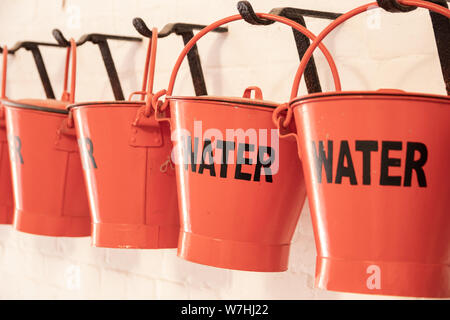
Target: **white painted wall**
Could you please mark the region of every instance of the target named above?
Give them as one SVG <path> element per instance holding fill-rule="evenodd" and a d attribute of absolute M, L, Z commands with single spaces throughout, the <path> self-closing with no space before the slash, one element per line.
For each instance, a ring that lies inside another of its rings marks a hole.
<path fill-rule="evenodd" d="M 0 298 L 52 298 L 181 299 L 338 299 L 344 298 L 365 299 L 373 296 L 329 292 L 313 288 L 315 255 L 315 249 L 309 211 L 306 206 L 303 211 L 292 245 L 289 271 L 282 273 L 256 273 L 225 270 L 190 263 L 176 257 L 176 250 L 135 250 L 92 248 L 88 238 L 74 239 L 43 237 L 17 232 L 10 226 L 0 226 Z M 325 43 L 333 54 L 341 74 L 344 90 L 394 88 L 412 91 L 444 94 L 445 90 L 437 56 L 430 20 L 427 11 L 421 10 L 406 14 L 388 14 L 378 10 L 353 19 L 328 38 Z M 50 30 L 57 28 L 76 39 L 87 32 L 98 32 L 126 35 L 137 35 L 131 23 L 133 17 L 140 16 L 151 26 L 163 27 L 167 22 L 187 22 L 207 24 L 225 16 L 236 14 L 236 0 L 126 0 L 99 1 L 77 0 L 1 0 L 0 5 L 0 44 L 12 47 L 17 40 L 53 41 Z M 198 44 L 209 92 L 216 95 L 241 96 L 246 86 L 257 85 L 262 88 L 265 98 L 277 101 L 287 101 L 298 60 L 291 31 L 285 26 L 277 24 L 266 27 L 255 27 L 242 22 L 229 24 L 229 35 L 211 34 Z M 113 96 L 98 48 L 90 43 L 78 49 L 78 65 L 77 100 L 111 100 Z M 45 97 L 31 54 L 20 50 L 9 62 L 7 95 L 11 98 Z M 132 91 L 139 90 L 145 55 L 146 42 L 139 44 L 111 41 L 110 45 L 126 97 Z M 252 2 L 257 11 L 266 12 L 275 7 L 289 6 L 320 10 L 344 12 L 366 2 L 365 0 L 260 0 Z M 155 89 L 165 88 L 174 62 L 182 47 L 182 39 L 174 35 L 159 41 Z M 61 93 L 65 54 L 63 49 L 41 48 L 57 97 Z M 175 93 L 192 95 L 193 90 L 186 62 L 178 79 Z M 332 91 L 333 85 L 325 60 L 318 52 L 316 58 L 323 89 Z M 316 35 L 326 25 L 326 21 L 307 19 L 308 26 Z"/>

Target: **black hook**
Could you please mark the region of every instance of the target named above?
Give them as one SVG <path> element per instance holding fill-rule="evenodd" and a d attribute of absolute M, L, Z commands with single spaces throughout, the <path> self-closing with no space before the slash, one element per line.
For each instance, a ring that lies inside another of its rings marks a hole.
<path fill-rule="evenodd" d="M 207 95 L 207 91 L 205 83 L 200 59 L 196 43 L 189 52 L 187 56 L 195 92 L 197 96 L 203 95 Z M 203 25 L 182 23 L 171 23 L 164 26 L 158 34 L 158 38 L 166 37 L 173 33 L 182 36 L 184 46 L 194 37 L 193 30 L 200 30 L 207 26 Z M 148 28 L 143 19 L 137 17 L 133 19 L 133 25 L 138 32 L 145 37 L 152 38 L 152 31 Z M 212 31 L 214 32 L 223 33 L 229 30 L 225 27 L 218 27 Z"/>
<path fill-rule="evenodd" d="M 446 87 L 447 94 L 450 95 L 450 51 L 449 47 L 450 41 L 450 19 L 435 12 L 429 11 L 430 16 L 432 23 L 434 34 L 436 44 L 441 67 L 441 69 Z M 436 4 L 448 9 L 448 5 L 446 0 L 426 0 Z"/>
<path fill-rule="evenodd" d="M 446 86 L 447 94 L 450 95 L 450 52 L 448 45 L 450 42 L 450 20 L 434 12 L 430 11 L 434 34 L 441 66 L 442 72 Z M 326 12 L 293 8 L 273 8 L 270 13 L 288 18 L 306 27 L 304 17 L 309 17 L 325 19 L 336 19 L 341 15 L 340 13 Z M 321 92 L 320 81 L 318 77 L 317 70 L 313 57 L 312 56 L 305 70 L 305 80 L 309 93 L 317 92 Z M 249 23 L 254 24 L 266 25 L 271 24 L 256 16 L 251 5 L 248 1 L 240 1 L 238 4 L 238 9 L 242 17 Z M 408 12 L 414 10 L 416 7 L 402 5 L 396 0 L 377 0 L 378 5 L 387 11 L 396 12 Z M 293 30 L 299 56 L 301 60 L 310 43 L 308 38 L 295 30 Z M 447 0 L 425 0 L 439 5 L 443 7 L 448 8 Z"/>
<path fill-rule="evenodd" d="M 342 14 L 337 13 L 308 10 L 286 7 L 275 8 L 270 11 L 271 14 L 285 17 L 294 21 L 306 28 L 306 23 L 304 17 L 305 16 L 326 19 L 335 19 Z M 256 15 L 251 5 L 248 1 L 239 1 L 237 7 L 238 10 L 243 19 L 249 23 L 255 25 L 268 25 L 273 23 L 274 21 L 260 18 Z M 305 80 L 308 92 L 309 93 L 316 93 L 322 91 L 315 62 L 312 56 L 305 70 Z M 302 59 L 310 44 L 309 38 L 296 30 L 293 29 L 294 38 L 297 46 L 297 50 L 300 60 Z"/>
<path fill-rule="evenodd" d="M 17 42 L 11 49 L 8 49 L 8 53 L 13 55 L 19 50 L 23 48 L 28 51 L 31 51 L 45 92 L 48 99 L 55 99 L 55 97 L 45 65 L 43 58 L 40 51 L 39 46 L 58 47 L 62 47 L 62 45 L 53 43 L 42 42 L 28 41 Z M 3 52 L 3 49 L 0 48 L 0 52 Z"/>
<path fill-rule="evenodd" d="M 182 23 L 169 23 L 164 26 L 158 33 L 158 38 L 163 38 L 168 36 L 173 33 L 180 35 L 183 33 L 189 32 L 195 30 L 200 30 L 206 27 L 205 25 L 194 24 Z M 140 34 L 145 37 L 150 38 L 152 37 L 152 31 L 148 28 L 146 24 L 142 18 L 137 17 L 133 19 L 133 25 L 138 32 Z M 224 33 L 229 30 L 225 27 L 219 27 L 215 29 L 214 28 L 213 32 Z"/>
<path fill-rule="evenodd" d="M 377 0 L 378 6 L 389 12 L 393 13 L 396 12 L 408 12 L 416 9 L 417 7 L 412 6 L 408 6 L 401 4 L 396 0 Z"/>
<path fill-rule="evenodd" d="M 107 40 L 115 40 L 130 41 L 139 42 L 143 40 L 141 38 L 126 36 L 121 36 L 105 34 L 93 33 L 89 33 L 91 34 L 86 34 L 80 37 L 80 39 L 76 42 L 77 46 L 81 46 L 87 42 L 91 42 L 98 45 L 100 50 L 105 67 L 107 71 L 111 86 L 116 100 L 125 100 L 120 82 L 118 75 L 111 53 Z M 52 33 L 58 44 L 65 47 L 70 46 L 70 42 L 67 40 L 59 29 L 54 29 Z"/>
<path fill-rule="evenodd" d="M 237 8 L 240 14 L 244 20 L 250 24 L 257 25 L 269 25 L 274 23 L 275 21 L 259 18 L 255 13 L 251 4 L 247 1 L 239 1 L 237 4 Z"/>

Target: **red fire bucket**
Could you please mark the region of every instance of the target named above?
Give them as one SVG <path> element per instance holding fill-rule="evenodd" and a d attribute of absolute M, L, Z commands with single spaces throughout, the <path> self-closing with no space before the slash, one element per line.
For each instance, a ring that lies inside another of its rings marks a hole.
<path fill-rule="evenodd" d="M 292 155 L 296 150 L 295 139 L 279 141 L 277 132 L 270 115 L 277 104 L 263 100 L 261 89 L 252 86 L 246 90 L 243 98 L 203 96 L 199 97 L 181 97 L 171 96 L 176 75 L 185 56 L 196 42 L 211 30 L 226 23 L 241 19 L 239 14 L 218 21 L 203 29 L 188 43 L 180 55 L 174 67 L 164 104 L 156 100 L 167 91 L 161 91 L 153 97 L 152 103 L 160 120 L 170 120 L 175 148 L 173 156 L 176 167 L 181 226 L 178 255 L 186 260 L 217 267 L 242 270 L 275 272 L 287 270 L 290 244 L 306 195 L 300 161 Z M 300 25 L 288 19 L 268 14 L 257 14 L 262 18 L 278 21 L 294 28 L 312 38 L 312 34 Z M 255 99 L 250 99 L 251 91 L 255 91 Z M 324 53 L 329 57 L 327 50 L 322 46 Z M 329 63 L 334 67 L 333 60 Z"/>
<path fill-rule="evenodd" d="M 73 120 L 69 118 L 65 106 L 74 101 L 75 85 L 76 51 L 75 41 L 71 40 L 71 48 L 68 48 L 64 89 L 62 101 L 52 100 L 25 99 L 19 100 L 2 100 L 5 106 L 12 173 L 15 208 L 14 226 L 17 230 L 40 235 L 73 237 L 90 235 L 90 221 L 86 190 L 85 189 Z M 67 93 L 67 80 L 70 52 L 72 53 L 72 72 L 71 93 Z"/>
<path fill-rule="evenodd" d="M 274 114 L 274 120 L 280 127 L 283 134 L 297 136 L 306 183 L 317 247 L 316 286 L 330 290 L 360 293 L 422 297 L 450 297 L 450 224 L 448 188 L 450 154 L 447 149 L 450 144 L 450 98 L 445 96 L 403 92 L 399 90 L 382 90 L 370 92 L 337 92 L 311 95 L 293 99 L 288 106 L 280 106 Z M 374 3 L 360 7 L 341 16 L 323 31 L 312 44 L 306 53 L 299 68 L 291 97 L 296 96 L 301 76 L 313 51 L 326 35 L 338 25 L 355 15 L 372 8 Z M 439 6 L 420 1 L 402 1 L 402 4 L 420 6 L 450 16 L 450 11 Z M 293 114 L 297 131 L 292 132 L 288 127 Z"/>
<path fill-rule="evenodd" d="M 0 100 L 0 224 L 11 224 L 13 220 L 13 200 L 9 154 L 7 140 L 5 114 L 4 108 Z M 7 61 L 8 50 L 6 46 L 3 47 L 3 67 L 2 71 L 1 100 L 6 99 L 6 83 Z"/>
<path fill-rule="evenodd" d="M 170 158 L 172 146 L 170 139 L 170 128 L 168 124 L 156 121 L 150 104 L 156 55 L 157 29 L 152 29 L 153 36 L 149 44 L 150 64 L 147 101 L 109 102 L 96 102 L 77 104 L 68 107 L 73 113 L 83 164 L 93 222 L 92 244 L 97 247 L 154 249 L 159 248 L 175 248 L 178 242 L 179 226 L 175 173 Z M 144 75 L 143 91 L 147 78 L 148 64 Z M 140 90 L 139 94 L 145 96 L 145 92 Z"/>

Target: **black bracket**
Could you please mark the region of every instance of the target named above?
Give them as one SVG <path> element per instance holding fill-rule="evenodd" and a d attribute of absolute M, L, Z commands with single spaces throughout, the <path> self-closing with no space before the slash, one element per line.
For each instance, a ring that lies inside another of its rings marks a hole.
<path fill-rule="evenodd" d="M 187 56 L 188 58 L 189 66 L 193 83 L 196 96 L 207 95 L 207 91 L 198 50 L 196 43 L 189 52 Z M 193 31 L 204 29 L 204 25 L 181 23 L 171 23 L 164 26 L 158 34 L 158 38 L 163 38 L 168 36 L 173 33 L 182 36 L 184 46 L 192 39 L 194 35 Z M 152 32 L 141 18 L 133 18 L 133 24 L 135 28 L 142 36 L 150 38 L 152 37 Z M 223 33 L 229 30 L 225 27 L 220 27 L 213 30 L 215 32 Z"/>
<path fill-rule="evenodd" d="M 447 94 L 450 95 L 450 19 L 439 14 L 431 11 L 429 11 L 433 27 L 434 34 L 440 62 L 441 69 L 446 87 Z M 446 8 L 448 8 L 447 0 L 426 0 L 430 2 L 437 4 Z"/>
<path fill-rule="evenodd" d="M 286 7 L 275 8 L 270 11 L 270 14 L 286 17 L 298 23 L 306 28 L 306 23 L 304 17 L 310 17 L 333 20 L 337 18 L 341 15 L 340 13 L 326 12 Z M 322 91 L 315 62 L 312 56 L 305 70 L 305 80 L 308 92 L 309 93 L 316 93 Z M 237 7 L 239 12 L 245 21 L 251 24 L 258 25 L 268 25 L 274 23 L 274 21 L 263 19 L 257 17 L 251 5 L 248 1 L 239 1 Z M 296 44 L 298 54 L 301 61 L 310 44 L 309 38 L 293 28 L 293 33 Z"/>
<path fill-rule="evenodd" d="M 81 46 L 87 42 L 91 42 L 98 45 L 100 50 L 105 67 L 108 75 L 115 99 L 118 100 L 125 100 L 123 92 L 116 68 L 113 60 L 109 46 L 107 40 L 115 40 L 130 41 L 139 42 L 143 40 L 141 38 L 125 36 L 110 35 L 106 34 L 93 33 L 84 35 L 76 42 L 77 46 Z M 60 30 L 54 29 L 52 33 L 54 37 L 60 46 L 66 47 L 70 46 L 70 42 L 65 38 Z"/>
<path fill-rule="evenodd" d="M 55 99 L 55 97 L 45 65 L 43 58 L 40 51 L 39 46 L 62 47 L 61 45 L 54 43 L 39 42 L 29 41 L 22 41 L 24 42 L 19 42 L 14 45 L 11 49 L 8 49 L 8 54 L 15 54 L 15 52 L 22 48 L 28 51 L 31 51 L 44 89 L 47 99 Z M 0 53 L 2 53 L 4 49 L 0 48 Z"/>
<path fill-rule="evenodd" d="M 450 20 L 443 16 L 434 12 L 430 11 L 430 15 L 433 27 L 442 72 L 446 86 L 447 93 L 450 95 Z M 309 17 L 334 20 L 340 16 L 340 13 L 318 11 L 293 8 L 275 8 L 270 11 L 271 14 L 282 16 L 295 21 L 306 28 L 304 17 Z M 321 86 L 313 56 L 311 58 L 305 70 L 305 80 L 307 87 L 309 93 L 321 92 Z M 259 25 L 266 25 L 274 23 L 265 19 L 261 19 L 256 16 L 251 5 L 248 1 L 238 1 L 238 10 L 242 17 L 249 23 Z M 310 45 L 310 40 L 298 31 L 293 30 L 295 40 L 300 60 Z M 442 6 L 448 8 L 447 0 L 425 0 Z M 408 12 L 415 8 L 407 7 L 401 12 Z M 382 2 L 395 2 L 395 0 L 378 0 Z"/>

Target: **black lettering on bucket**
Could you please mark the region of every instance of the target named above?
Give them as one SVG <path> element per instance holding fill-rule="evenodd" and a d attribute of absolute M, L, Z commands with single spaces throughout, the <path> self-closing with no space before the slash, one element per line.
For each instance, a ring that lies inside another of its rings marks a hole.
<path fill-rule="evenodd" d="M 188 169 L 190 163 L 192 172 L 196 172 L 197 164 L 197 156 L 198 152 L 199 138 L 197 137 L 194 138 L 194 150 L 192 150 L 192 140 L 191 136 L 186 136 L 186 138 L 185 143 L 183 147 L 184 165 L 185 170 L 189 170 Z M 188 159 L 189 154 L 190 155 L 190 159 Z"/>
<path fill-rule="evenodd" d="M 204 169 L 206 169 L 210 171 L 210 176 L 216 176 L 214 164 L 214 159 L 211 140 L 205 140 L 203 145 L 202 158 L 201 164 L 199 166 L 198 174 L 203 174 Z M 210 158 L 206 161 L 209 163 L 206 163 L 205 159 L 206 157 Z"/>
<path fill-rule="evenodd" d="M 329 140 L 327 142 L 328 146 L 328 150 L 327 152 L 328 156 L 325 155 L 324 144 L 323 140 L 318 142 L 318 152 L 316 152 L 316 145 L 313 140 L 312 145 L 314 151 L 313 154 L 316 171 L 316 176 L 320 184 L 322 181 L 322 164 L 324 168 L 326 175 L 327 183 L 332 183 L 333 171 L 332 173 L 333 163 L 333 141 Z"/>
<path fill-rule="evenodd" d="M 272 177 L 272 172 L 270 168 L 270 167 L 275 159 L 275 152 L 273 148 L 264 146 L 260 146 L 258 149 L 257 162 L 255 169 L 254 176 L 254 181 L 260 181 L 261 171 L 263 168 L 264 170 L 265 178 L 266 182 L 270 182 L 271 183 L 273 182 Z M 269 158 L 265 161 L 263 161 L 265 153 Z"/>
<path fill-rule="evenodd" d="M 244 155 L 245 152 L 250 152 L 254 151 L 254 147 L 256 147 L 252 144 L 244 143 L 239 143 L 238 148 L 237 156 L 237 160 L 235 174 L 235 179 L 250 181 L 251 181 L 251 173 L 248 173 L 242 172 L 242 165 L 244 164 L 248 165 L 252 165 L 252 161 L 250 158 L 246 158 Z"/>
<path fill-rule="evenodd" d="M 248 143 L 239 143 L 232 141 L 228 141 L 217 139 L 213 142 L 208 139 L 204 139 L 202 148 L 198 143 L 200 138 L 196 137 L 186 136 L 178 146 L 177 152 L 180 152 L 180 158 L 183 162 L 178 164 L 184 167 L 185 171 L 189 170 L 190 163 L 192 173 L 204 174 L 208 170 L 211 177 L 230 178 L 247 181 L 253 181 L 257 182 L 261 181 L 261 175 L 265 175 L 265 182 L 273 183 L 273 169 L 271 167 L 276 159 L 276 152 L 274 148 L 267 146 L 258 146 Z M 233 172 L 229 172 L 229 166 L 235 164 Z M 202 150 L 201 157 L 197 157 L 200 147 Z M 255 161 L 255 153 L 247 155 L 247 153 L 258 152 Z M 220 173 L 218 176 L 216 170 L 220 167 Z M 217 150 L 220 150 L 221 154 L 216 154 Z M 255 166 L 250 168 L 247 166 Z M 194 146 L 191 142 L 194 141 Z"/>
<path fill-rule="evenodd" d="M 334 184 L 342 184 L 343 177 L 348 177 L 349 185 L 358 185 L 357 174 L 361 174 L 362 178 L 362 185 L 372 185 L 372 176 L 377 170 L 372 170 L 372 154 L 380 151 L 380 155 L 375 159 L 379 159 L 379 185 L 384 186 L 402 186 L 402 178 L 404 187 L 411 187 L 413 178 L 413 171 L 416 174 L 418 187 L 427 187 L 427 181 L 424 167 L 428 158 L 428 151 L 427 147 L 424 143 L 418 142 L 387 141 L 365 140 L 355 140 L 355 151 L 362 153 L 362 168 L 355 171 L 352 152 L 349 141 L 345 140 L 340 141 L 336 166 L 336 171 L 333 173 L 333 140 L 327 140 L 327 152 L 324 147 L 324 141 L 312 141 L 313 152 L 312 157 L 315 168 L 313 169 L 316 175 L 318 183 L 322 183 L 322 166 L 325 170 L 327 183 L 333 183 L 333 174 L 335 174 Z M 390 168 L 398 168 L 398 173 L 403 172 L 404 176 L 397 174 L 390 173 Z M 395 156 L 395 152 L 401 152 L 406 144 L 406 152 L 402 152 L 403 156 Z M 402 168 L 402 159 L 404 159 L 404 168 Z M 381 150 L 379 150 L 379 143 L 381 143 Z"/>
<path fill-rule="evenodd" d="M 216 148 L 221 149 L 222 149 L 222 159 L 220 173 L 220 177 L 222 178 L 226 178 L 227 176 L 228 162 L 228 156 L 230 151 L 235 150 L 235 142 L 231 141 L 227 141 L 217 140 L 216 143 L 217 143 Z"/>
<path fill-rule="evenodd" d="M 92 140 L 88 137 L 84 137 L 86 138 L 80 138 L 78 141 L 81 152 L 82 158 L 82 163 L 84 170 L 88 170 L 92 168 L 97 169 L 97 165 L 94 156 L 94 149 Z"/>
<path fill-rule="evenodd" d="M 413 142 L 407 142 L 407 151 L 405 165 L 404 182 L 404 186 L 411 187 L 412 174 L 413 170 L 415 170 L 417 178 L 418 183 L 420 187 L 426 187 L 427 185 L 425 174 L 423 167 L 427 161 L 428 155 L 427 147 L 423 143 Z M 419 159 L 414 160 L 416 150 L 419 154 Z"/>
<path fill-rule="evenodd" d="M 356 141 L 355 142 L 355 149 L 356 151 L 360 151 L 362 152 L 363 162 L 363 185 L 370 185 L 371 183 L 371 152 L 376 151 L 378 151 L 378 142 L 373 140 L 358 140 Z"/>
<path fill-rule="evenodd" d="M 18 162 L 23 165 L 24 163 L 23 157 L 21 152 L 22 144 L 21 140 L 19 136 L 14 136 L 10 135 L 9 137 L 10 143 L 10 153 L 11 161 L 16 162 Z"/>
<path fill-rule="evenodd" d="M 389 176 L 389 167 L 400 167 L 401 163 L 401 159 L 397 158 L 393 158 L 389 157 L 389 150 L 402 150 L 402 141 L 382 141 L 381 163 L 380 174 L 380 185 L 397 186 L 401 186 L 401 176 Z"/>
<path fill-rule="evenodd" d="M 340 185 L 342 182 L 342 177 L 348 177 L 351 185 L 356 185 L 357 183 L 355 171 L 351 154 L 348 141 L 342 140 L 340 146 L 340 150 L 339 154 L 336 174 L 335 183 Z M 348 164 L 345 166 L 345 162 Z"/>

